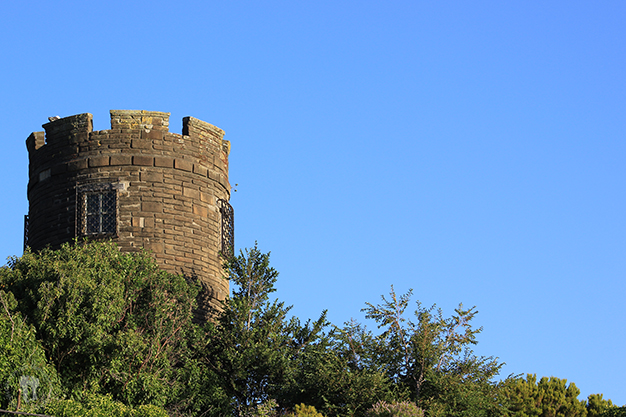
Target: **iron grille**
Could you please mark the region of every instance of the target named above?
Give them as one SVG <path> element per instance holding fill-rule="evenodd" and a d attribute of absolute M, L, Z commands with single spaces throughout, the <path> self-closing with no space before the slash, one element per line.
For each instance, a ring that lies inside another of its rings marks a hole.
<path fill-rule="evenodd" d="M 24 215 L 24 250 L 25 252 L 29 244 L 29 215 Z"/>
<path fill-rule="evenodd" d="M 98 191 L 94 192 L 84 192 L 79 195 L 79 214 L 78 219 L 80 223 L 78 228 L 80 235 L 84 236 L 103 235 L 114 235 L 117 231 L 117 193 L 114 191 Z"/>
<path fill-rule="evenodd" d="M 221 219 L 221 253 L 226 256 L 234 256 L 234 210 L 227 200 L 219 199 L 217 200 Z"/>

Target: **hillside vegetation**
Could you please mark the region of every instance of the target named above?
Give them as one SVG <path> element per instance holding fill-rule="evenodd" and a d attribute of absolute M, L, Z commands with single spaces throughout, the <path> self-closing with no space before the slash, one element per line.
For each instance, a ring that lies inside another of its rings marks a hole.
<path fill-rule="evenodd" d="M 269 255 L 253 248 L 225 261 L 225 272 L 230 275 L 233 291 L 211 323 L 194 323 L 193 316 L 198 287 L 192 279 L 162 272 L 148 253 L 122 254 L 113 243 L 72 243 L 55 251 L 27 252 L 0 270 L 0 409 L 63 416 L 409 416 L 492 416 L 599 417 L 626 416 L 626 410 L 597 394 L 580 401 L 577 386 L 557 377 L 515 376 L 501 381 L 497 378 L 503 363 L 496 357 L 476 356 L 472 350 L 482 330 L 471 325 L 478 310 L 460 305 L 449 317 L 434 306 L 426 307 L 411 299 L 411 292 L 397 295 L 393 289 L 377 303 L 365 303 L 364 313 L 381 331 L 375 334 L 356 321 L 333 326 L 322 311 L 319 318 L 303 322 L 289 314 L 290 307 L 271 297 L 279 273 L 269 265 Z"/>

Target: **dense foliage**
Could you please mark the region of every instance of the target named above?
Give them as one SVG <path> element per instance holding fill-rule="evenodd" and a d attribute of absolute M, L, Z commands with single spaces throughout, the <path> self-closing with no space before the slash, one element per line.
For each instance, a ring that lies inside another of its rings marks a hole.
<path fill-rule="evenodd" d="M 477 313 L 475 308 L 465 309 L 460 305 L 451 318 L 445 318 L 441 310 L 434 307 L 425 308 L 418 302 L 414 313 L 415 321 L 406 317 L 405 313 L 410 301 L 411 291 L 398 297 L 392 287 L 389 299 L 383 297 L 380 305 L 366 304 L 366 318 L 374 319 L 380 328 L 384 330 L 376 339 L 374 350 L 376 354 L 375 360 L 385 371 L 388 378 L 406 389 L 410 394 L 410 398 L 423 408 L 432 410 L 430 414 L 456 416 L 485 416 L 497 414 L 499 410 L 496 386 L 492 380 L 498 373 L 503 364 L 492 357 L 476 357 L 470 347 L 477 343 L 476 336 L 482 329 L 473 328 L 471 322 Z"/>
<path fill-rule="evenodd" d="M 516 415 L 521 417 L 534 416 L 559 416 L 578 417 L 587 415 L 586 405 L 585 401 L 579 401 L 577 397 L 580 393 L 579 389 L 572 382 L 567 386 L 567 381 L 553 377 L 548 378 L 544 377 L 538 382 L 536 376 L 528 374 L 525 379 L 520 378 L 507 382 L 506 394 L 509 400 L 509 408 Z"/>
<path fill-rule="evenodd" d="M 269 255 L 253 248 L 227 260 L 224 265 L 233 285 L 232 293 L 210 323 L 193 323 L 197 285 L 183 277 L 162 272 L 147 253 L 122 254 L 113 243 L 72 243 L 55 251 L 27 252 L 0 270 L 0 409 L 47 413 L 57 416 L 265 416 L 461 416 L 626 417 L 626 408 L 615 406 L 599 394 L 581 402 L 577 386 L 559 378 L 511 377 L 502 382 L 495 381 L 503 364 L 496 358 L 476 356 L 472 350 L 482 329 L 471 325 L 478 311 L 460 305 L 449 318 L 434 306 L 426 308 L 416 301 L 411 312 L 411 292 L 398 296 L 394 290 L 378 304 L 367 303 L 364 312 L 380 329 L 374 333 L 355 320 L 338 327 L 328 323 L 324 311 L 317 320 L 301 323 L 284 303 L 270 298 L 279 273 L 269 265 Z"/>
<path fill-rule="evenodd" d="M 416 406 L 414 403 L 405 401 L 405 402 L 394 403 L 378 402 L 371 407 L 365 414 L 365 417 L 424 417 L 424 411 Z"/>
<path fill-rule="evenodd" d="M 43 348 L 40 341 L 36 339 L 34 328 L 26 323 L 20 313 L 16 311 L 17 303 L 12 294 L 0 289 L 0 408 L 4 409 L 8 408 L 15 409 L 19 408 L 25 411 L 34 411 L 43 407 L 51 400 L 57 397 L 60 393 L 61 386 L 55 369 L 48 362 Z"/>
<path fill-rule="evenodd" d="M 238 415 L 244 415 L 271 398 L 281 399 L 283 387 L 294 384 L 297 373 L 297 365 L 318 340 L 322 327 L 326 324 L 325 313 L 315 322 L 302 325 L 295 317 L 288 318 L 289 307 L 285 307 L 284 303 L 269 300 L 269 294 L 275 290 L 274 286 L 278 273 L 269 266 L 269 254 L 263 254 L 256 248 L 231 259 L 226 263 L 231 281 L 235 286 L 231 297 L 225 301 L 223 310 L 215 322 L 208 325 L 209 330 L 205 353 L 206 365 L 217 374 L 224 391 L 231 400 L 231 405 Z"/>
<path fill-rule="evenodd" d="M 195 329 L 192 325 L 192 314 L 197 290 L 182 277 L 162 272 L 146 253 L 122 254 L 114 245 L 107 243 L 93 243 L 84 245 L 68 244 L 56 251 L 44 250 L 36 254 L 27 252 L 20 258 L 11 259 L 8 267 L 0 269 L 0 281 L 3 289 L 8 292 L 7 300 L 17 299 L 15 320 L 19 321 L 22 315 L 33 328 L 33 332 L 62 381 L 63 395 L 76 399 L 85 393 L 111 394 L 113 399 L 129 405 L 149 404 L 174 407 L 183 403 L 188 383 L 194 371 L 189 344 L 193 339 Z"/>
<path fill-rule="evenodd" d="M 167 417 L 168 415 L 165 409 L 157 406 L 148 404 L 135 407 L 129 406 L 118 401 L 114 401 L 110 395 L 106 395 L 86 394 L 80 401 L 69 399 L 52 401 L 45 407 L 45 412 L 56 417 Z"/>
<path fill-rule="evenodd" d="M 538 381 L 536 375 L 529 374 L 524 378 L 516 378 L 505 381 L 502 391 L 505 396 L 510 414 L 517 417 L 528 417 L 532 416 L 551 417 L 601 417 L 626 416 L 626 407 L 617 407 L 609 400 L 604 400 L 602 394 L 593 394 L 588 397 L 588 401 L 577 400 L 580 392 L 574 383 L 567 384 L 567 380 L 554 377 L 543 377 Z"/>

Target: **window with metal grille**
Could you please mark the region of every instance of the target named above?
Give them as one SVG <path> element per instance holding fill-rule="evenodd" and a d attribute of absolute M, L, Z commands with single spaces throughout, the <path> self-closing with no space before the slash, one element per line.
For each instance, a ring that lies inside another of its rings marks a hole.
<path fill-rule="evenodd" d="M 234 211 L 231 205 L 226 200 L 218 199 L 217 201 L 220 213 L 221 221 L 221 253 L 226 256 L 234 256 Z"/>
<path fill-rule="evenodd" d="M 29 245 L 29 215 L 25 215 L 24 218 L 24 251 L 26 251 L 26 250 Z"/>
<path fill-rule="evenodd" d="M 79 222 L 78 229 L 80 235 L 86 236 L 101 235 L 113 235 L 117 233 L 117 192 L 114 190 L 103 190 L 101 191 L 85 191 L 78 194 L 79 208 L 78 218 Z"/>

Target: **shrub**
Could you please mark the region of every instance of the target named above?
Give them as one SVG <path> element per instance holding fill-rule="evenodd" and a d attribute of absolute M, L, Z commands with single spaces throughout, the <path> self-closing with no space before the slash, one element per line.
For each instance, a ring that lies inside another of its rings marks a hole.
<path fill-rule="evenodd" d="M 71 399 L 52 401 L 46 408 L 46 412 L 58 417 L 168 417 L 167 413 L 163 408 L 152 405 L 141 405 L 135 408 L 127 406 L 120 402 L 114 401 L 110 395 L 101 395 L 89 394 L 80 401 Z"/>
<path fill-rule="evenodd" d="M 300 404 L 295 406 L 295 410 L 293 414 L 291 415 L 294 417 L 324 417 L 323 414 L 319 413 L 315 408 L 314 406 L 309 406 L 304 404 Z"/>
<path fill-rule="evenodd" d="M 368 417 L 423 417 L 425 412 L 413 403 L 407 401 L 390 403 L 379 401 L 370 409 L 366 411 L 365 416 Z"/>
<path fill-rule="evenodd" d="M 278 414 L 277 409 L 278 405 L 275 399 L 270 399 L 266 401 L 253 407 L 252 411 L 242 413 L 246 417 L 276 417 Z"/>

